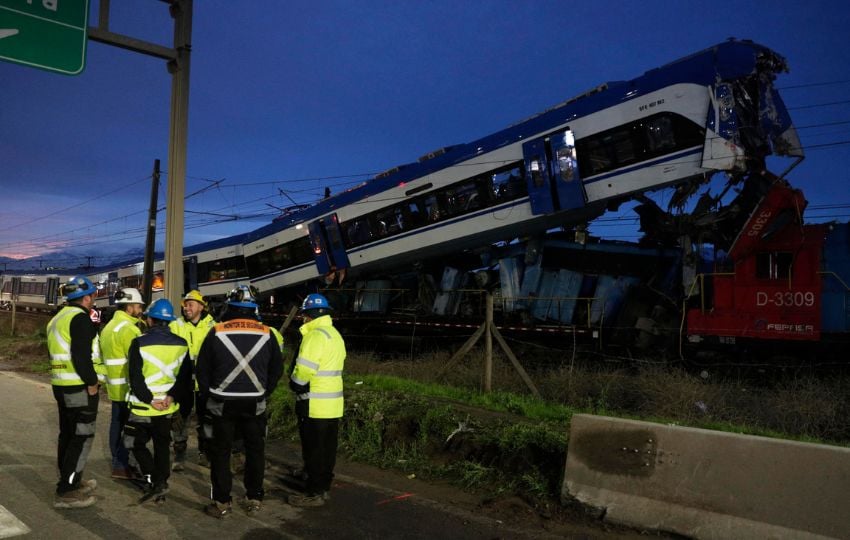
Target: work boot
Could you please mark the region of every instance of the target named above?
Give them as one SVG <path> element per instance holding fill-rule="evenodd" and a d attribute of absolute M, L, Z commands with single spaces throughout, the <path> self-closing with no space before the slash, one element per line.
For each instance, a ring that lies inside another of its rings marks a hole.
<path fill-rule="evenodd" d="M 241 501 L 243 507 L 248 515 L 253 515 L 257 513 L 261 510 L 262 506 L 262 501 L 246 497 Z"/>
<path fill-rule="evenodd" d="M 217 501 L 213 501 L 212 503 L 206 506 L 204 510 L 207 515 L 220 519 L 224 519 L 229 517 L 232 512 L 232 506 L 230 502 L 225 503 L 221 503 Z"/>
<path fill-rule="evenodd" d="M 185 470 L 186 452 L 184 449 L 183 451 L 175 451 L 174 460 L 172 467 L 172 471 L 178 472 Z"/>
<path fill-rule="evenodd" d="M 115 479 L 130 480 L 138 478 L 138 474 L 134 470 L 129 467 L 116 467 L 112 469 L 111 477 Z"/>
<path fill-rule="evenodd" d="M 84 492 L 82 488 L 79 488 L 72 491 L 61 494 L 55 494 L 53 506 L 60 509 L 65 508 L 84 508 L 93 505 L 97 499 L 89 492 Z"/>
<path fill-rule="evenodd" d="M 97 483 L 96 479 L 89 479 L 85 480 L 81 480 L 78 487 L 79 490 L 86 494 L 91 494 L 95 491 L 97 487 Z"/>
<path fill-rule="evenodd" d="M 300 495 L 290 495 L 287 501 L 289 505 L 297 507 L 316 507 L 323 506 L 326 502 L 324 491 L 323 493 Z"/>

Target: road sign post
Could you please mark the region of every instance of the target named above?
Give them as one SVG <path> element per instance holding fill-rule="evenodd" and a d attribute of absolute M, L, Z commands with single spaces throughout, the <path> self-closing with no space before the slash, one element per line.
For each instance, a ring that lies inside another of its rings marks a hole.
<path fill-rule="evenodd" d="M 0 0 L 0 59 L 69 75 L 80 74 L 85 65 L 89 0 Z"/>

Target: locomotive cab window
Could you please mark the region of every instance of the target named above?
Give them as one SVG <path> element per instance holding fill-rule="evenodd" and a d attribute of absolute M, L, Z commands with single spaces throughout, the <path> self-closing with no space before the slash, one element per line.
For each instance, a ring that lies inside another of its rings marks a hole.
<path fill-rule="evenodd" d="M 756 254 L 756 275 L 757 279 L 790 279 L 793 260 L 793 254 L 789 252 L 765 252 Z"/>

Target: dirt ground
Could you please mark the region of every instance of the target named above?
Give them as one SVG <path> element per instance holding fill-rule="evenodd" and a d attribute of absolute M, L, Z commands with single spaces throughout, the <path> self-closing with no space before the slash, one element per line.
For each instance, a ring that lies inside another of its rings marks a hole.
<path fill-rule="evenodd" d="M 418 499 L 454 512 L 464 513 L 470 516 L 486 517 L 508 523 L 514 528 L 524 531 L 523 536 L 551 536 L 569 538 L 610 538 L 614 539 L 661 538 L 674 538 L 672 536 L 654 531 L 640 531 L 603 522 L 578 503 L 563 505 L 556 502 L 537 508 L 518 495 L 497 496 L 487 493 L 464 490 L 447 483 L 414 479 L 395 471 L 384 470 L 348 460 L 340 456 L 337 467 L 338 474 L 351 480 L 400 492 L 408 492 L 414 489 Z M 34 365 L 45 363 L 47 358 L 46 347 L 28 337 L 9 337 L 10 312 L 0 312 L 0 370 L 31 373 Z M 19 312 L 16 317 L 16 336 L 31 336 L 46 324 L 47 317 Z M 270 455 L 268 460 L 277 462 L 284 468 L 290 464 L 298 452 L 291 445 L 279 442 L 270 444 L 269 449 L 276 448 L 278 455 Z"/>

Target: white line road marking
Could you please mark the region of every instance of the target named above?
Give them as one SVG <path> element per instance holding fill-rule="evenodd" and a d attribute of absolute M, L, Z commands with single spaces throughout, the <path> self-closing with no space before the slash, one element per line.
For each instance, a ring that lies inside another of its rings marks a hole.
<path fill-rule="evenodd" d="M 30 529 L 25 524 L 19 520 L 4 507 L 0 504 L 0 538 L 7 538 L 24 534 L 29 533 Z"/>
<path fill-rule="evenodd" d="M 18 34 L 20 30 L 16 29 L 0 29 L 0 39 L 11 37 Z"/>

